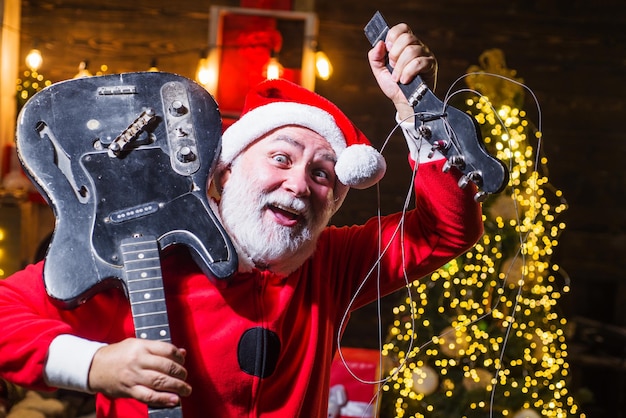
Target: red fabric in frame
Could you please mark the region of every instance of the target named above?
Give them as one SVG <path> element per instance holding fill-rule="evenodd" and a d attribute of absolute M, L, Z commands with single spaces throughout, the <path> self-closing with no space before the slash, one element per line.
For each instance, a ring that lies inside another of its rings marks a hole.
<path fill-rule="evenodd" d="M 266 9 L 285 10 L 292 10 L 292 0 L 240 0 L 241 7 L 254 8 Z"/>

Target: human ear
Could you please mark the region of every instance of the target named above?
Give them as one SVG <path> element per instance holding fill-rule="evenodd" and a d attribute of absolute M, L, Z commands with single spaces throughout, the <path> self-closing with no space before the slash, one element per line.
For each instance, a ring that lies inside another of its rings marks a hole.
<path fill-rule="evenodd" d="M 224 186 L 228 180 L 230 176 L 231 172 L 231 168 L 230 164 L 226 165 L 218 165 L 215 170 L 213 177 L 212 186 L 219 195 L 221 195 Z"/>

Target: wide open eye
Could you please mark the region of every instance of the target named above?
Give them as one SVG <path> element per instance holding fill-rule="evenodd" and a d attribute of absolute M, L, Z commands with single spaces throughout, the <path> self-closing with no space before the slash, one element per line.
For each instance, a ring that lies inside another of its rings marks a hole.
<path fill-rule="evenodd" d="M 283 154 L 276 154 L 272 156 L 272 159 L 278 163 L 281 164 L 285 165 L 289 163 L 289 159 L 287 155 Z"/>

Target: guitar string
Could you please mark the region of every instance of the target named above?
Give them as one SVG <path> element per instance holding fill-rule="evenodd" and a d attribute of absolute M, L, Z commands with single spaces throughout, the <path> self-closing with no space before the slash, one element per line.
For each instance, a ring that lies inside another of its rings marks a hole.
<path fill-rule="evenodd" d="M 363 416 L 365 418 L 371 404 L 377 403 L 373 411 L 378 411 L 383 384 L 391 380 L 405 367 L 411 356 L 406 356 L 388 377 L 383 377 L 382 338 L 382 310 L 380 288 L 380 261 L 389 247 L 389 244 L 383 249 L 381 240 L 380 185 L 376 184 L 377 216 L 379 220 L 379 232 L 378 236 L 379 256 L 361 283 L 347 307 L 341 320 L 337 335 L 338 347 L 337 351 L 341 362 L 351 376 L 359 382 L 365 384 L 378 385 L 377 393 L 371 399 Z M 341 339 L 342 330 L 346 327 L 350 311 L 358 295 L 375 270 L 378 272 L 377 281 L 378 297 L 376 303 L 378 326 L 379 357 L 378 361 L 379 371 L 378 379 L 370 380 L 364 379 L 356 374 L 351 368 L 343 355 Z M 443 101 L 442 113 L 455 95 L 462 93 L 472 93 L 479 97 L 485 97 L 481 93 L 475 90 L 466 88 L 452 91 L 455 85 L 466 77 L 477 74 L 492 77 L 496 77 L 520 86 L 530 93 L 533 99 L 538 116 L 537 129 L 540 134 L 537 138 L 536 153 L 533 171 L 538 173 L 542 146 L 542 113 L 538 99 L 530 87 L 518 81 L 501 75 L 484 72 L 470 72 L 458 78 L 450 86 Z M 526 258 L 522 250 L 530 232 L 524 235 L 520 232 L 518 236 L 520 246 L 513 256 L 514 261 L 521 256 L 521 276 L 512 312 L 511 320 L 507 325 L 505 336 L 500 353 L 499 362 L 496 368 L 490 398 L 490 417 L 493 416 L 495 397 L 497 386 L 497 378 L 501 372 L 502 363 L 520 298 L 523 285 L 525 281 L 525 272 Z M 413 182 L 420 163 L 416 163 L 413 170 L 411 180 L 401 212 L 401 217 L 395 230 L 388 242 L 390 243 L 400 233 L 401 248 L 404 248 L 404 218 L 409 205 L 413 188 Z M 410 285 L 403 258 L 402 266 L 408 303 L 410 308 L 411 330 L 415 330 L 415 320 L 416 314 Z M 488 310 L 478 318 L 439 334 L 438 339 L 457 330 L 462 327 L 466 327 L 490 316 L 500 303 L 500 298 L 496 300 Z M 504 290 L 515 263 L 511 263 L 506 272 L 501 284 L 496 291 Z M 489 103 L 491 109 L 508 136 L 510 144 L 511 138 L 508 129 L 493 106 Z M 400 124 L 397 123 L 390 131 L 381 148 L 381 154 Z M 416 333 L 412 331 L 406 352 L 411 354 L 416 338 Z M 431 344 L 435 339 L 431 339 L 417 348 L 415 355 Z M 512 197 L 518 224 L 520 224 L 518 205 L 517 200 Z M 451 138 L 455 134 L 450 125 L 445 124 Z M 538 191 L 537 186 L 531 190 L 536 195 Z M 509 159 L 509 169 L 512 168 L 513 160 Z M 515 192 L 516 187 L 511 185 L 511 193 Z M 530 223 L 535 224 L 537 213 Z M 564 279 L 569 283 L 569 277 L 565 274 Z"/>

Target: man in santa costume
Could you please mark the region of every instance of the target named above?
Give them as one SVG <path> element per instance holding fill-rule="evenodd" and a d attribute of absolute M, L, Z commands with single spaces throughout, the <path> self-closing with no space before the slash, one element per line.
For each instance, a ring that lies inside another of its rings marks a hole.
<path fill-rule="evenodd" d="M 330 367 L 337 347 L 342 319 L 347 309 L 355 309 L 405 285 L 405 277 L 423 277 L 469 249 L 482 233 L 481 208 L 474 200 L 475 187 L 458 188 L 458 171 L 441 172 L 444 160 L 441 154 L 428 156 L 431 147 L 417 136 L 410 118 L 413 111 L 396 82 L 407 83 L 419 73 L 432 85 L 436 71 L 436 60 L 404 24 L 398 24 L 368 53 L 369 61 L 377 83 L 394 104 L 404 132 L 409 147 L 409 164 L 418 167 L 414 182 L 416 207 L 406 213 L 374 218 L 364 224 L 347 227 L 327 226 L 332 215 L 339 209 L 350 187 L 361 188 L 372 186 L 385 174 L 385 161 L 364 136 L 336 106 L 313 92 L 280 79 L 263 83 L 249 93 L 242 117 L 224 132 L 220 157 L 211 189 L 213 207 L 233 241 L 239 257 L 239 269 L 226 286 L 215 285 L 193 261 L 186 246 L 172 247 L 163 253 L 162 268 L 173 343 L 135 339 L 129 303 L 120 289 L 105 290 L 73 310 L 58 309 L 45 293 L 41 263 L 30 266 L 0 284 L 0 376 L 21 385 L 42 390 L 61 387 L 96 393 L 98 417 L 146 417 L 148 405 L 165 408 L 181 403 L 184 417 L 322 417 L 327 415 Z M 379 258 L 380 248 L 386 248 L 379 262 L 380 284 L 374 277 L 362 283 Z M 392 75 L 384 65 L 387 52 L 394 71 Z M 397 232 L 403 218 L 403 233 Z"/>

